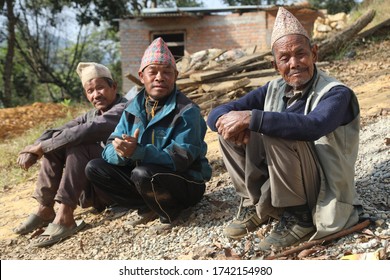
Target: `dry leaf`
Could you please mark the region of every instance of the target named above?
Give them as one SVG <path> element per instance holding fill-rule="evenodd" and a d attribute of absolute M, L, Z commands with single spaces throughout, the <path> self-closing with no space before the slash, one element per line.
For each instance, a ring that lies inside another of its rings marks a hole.
<path fill-rule="evenodd" d="M 225 252 L 225 256 L 227 259 L 234 260 L 241 260 L 242 258 L 229 248 L 225 248 L 224 251 Z"/>
<path fill-rule="evenodd" d="M 343 260 L 381 260 L 384 256 L 385 255 L 384 250 L 382 247 L 374 252 L 369 253 L 355 254 L 344 256 L 339 259 Z"/>

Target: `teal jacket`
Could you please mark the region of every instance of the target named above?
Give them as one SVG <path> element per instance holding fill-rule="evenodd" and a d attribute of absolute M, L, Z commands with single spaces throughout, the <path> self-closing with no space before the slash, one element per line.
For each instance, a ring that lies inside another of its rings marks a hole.
<path fill-rule="evenodd" d="M 211 167 L 206 157 L 207 149 L 207 145 L 204 139 L 207 128 L 206 123 L 201 115 L 199 107 L 178 90 L 174 90 L 160 111 L 154 117 L 148 124 L 145 109 L 145 89 L 142 89 L 126 107 L 116 128 L 109 138 L 106 146 L 102 154 L 104 159 L 111 164 L 123 166 L 127 165 L 132 166 L 135 164 L 142 165 L 151 164 L 160 165 L 170 169 L 173 172 L 185 175 L 197 182 L 203 182 L 208 181 L 211 177 Z M 112 142 L 115 138 L 122 138 L 122 133 L 133 136 L 137 127 L 140 131 L 137 148 L 130 158 L 125 158 L 118 155 L 113 147 Z"/>

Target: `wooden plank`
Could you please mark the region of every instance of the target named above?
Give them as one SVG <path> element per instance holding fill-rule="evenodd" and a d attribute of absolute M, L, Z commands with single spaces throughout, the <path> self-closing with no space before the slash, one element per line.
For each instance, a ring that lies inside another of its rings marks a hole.
<path fill-rule="evenodd" d="M 277 74 L 276 70 L 272 68 L 273 69 L 265 69 L 250 71 L 240 73 L 223 77 L 211 80 L 214 82 L 222 82 L 232 80 L 237 80 L 243 78 L 256 78 L 260 77 L 273 76 Z"/>
<path fill-rule="evenodd" d="M 140 80 L 135 76 L 130 73 L 128 73 L 127 75 L 126 73 L 126 78 L 127 78 L 131 81 L 137 85 L 142 87 L 144 86 Z"/>
<path fill-rule="evenodd" d="M 255 54 L 245 56 L 238 59 L 234 61 L 234 64 L 229 67 L 233 67 L 245 65 L 255 61 L 261 60 L 267 55 L 271 54 L 271 52 L 269 50 L 268 52 L 258 53 L 253 53 Z"/>
<path fill-rule="evenodd" d="M 223 82 L 221 83 L 205 84 L 202 85 L 202 89 L 206 92 L 211 92 L 224 93 L 246 86 L 252 81 L 248 78 L 243 78 L 239 80 L 238 80 Z"/>
<path fill-rule="evenodd" d="M 186 87 L 190 87 L 195 86 L 200 84 L 200 83 L 189 78 L 182 78 L 184 79 L 179 79 L 176 81 L 176 85 L 177 85 L 179 89 L 182 89 Z"/>
<path fill-rule="evenodd" d="M 385 20 L 369 29 L 364 31 L 365 32 L 361 32 L 358 34 L 358 38 L 365 38 L 371 36 L 376 34 L 374 33 L 376 33 L 381 30 L 389 30 L 390 26 L 390 18 L 387 18 L 389 19 Z"/>
<path fill-rule="evenodd" d="M 246 65 L 244 64 L 245 65 L 239 64 L 243 62 L 239 62 L 238 66 L 235 64 L 227 68 L 219 70 L 213 70 L 198 72 L 194 73 L 190 75 L 190 79 L 194 80 L 195 81 L 201 81 L 201 82 L 229 75 L 235 72 L 239 72 L 244 70 L 245 68 L 246 70 Z M 256 64 L 249 64 L 253 67 L 259 67 L 263 66 L 268 65 L 271 63 L 267 60 L 264 60 L 256 62 Z"/>
<path fill-rule="evenodd" d="M 248 88 L 255 88 L 263 86 L 268 82 L 272 80 L 281 77 L 278 75 L 274 76 L 266 77 L 252 78 L 250 79 L 250 83 L 245 86 Z"/>
<path fill-rule="evenodd" d="M 199 90 L 199 86 L 193 86 L 189 87 L 186 87 L 182 89 L 180 89 L 181 92 L 186 94 L 190 92 L 197 91 Z"/>
<path fill-rule="evenodd" d="M 204 93 L 198 93 L 197 91 L 193 91 L 195 92 L 192 92 L 188 94 L 187 95 L 188 98 L 193 99 L 199 98 L 204 96 Z"/>
<path fill-rule="evenodd" d="M 319 61 L 322 61 L 336 52 L 340 51 L 354 39 L 360 31 L 372 21 L 375 15 L 375 10 L 369 10 L 363 15 L 359 18 L 353 24 L 329 38 L 326 39 L 318 44 L 319 49 L 318 54 Z"/>

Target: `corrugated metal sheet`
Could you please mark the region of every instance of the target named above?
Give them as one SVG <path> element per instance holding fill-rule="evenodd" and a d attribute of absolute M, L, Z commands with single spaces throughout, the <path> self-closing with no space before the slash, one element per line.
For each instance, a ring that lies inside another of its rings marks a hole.
<path fill-rule="evenodd" d="M 141 10 L 141 14 L 137 15 L 129 15 L 128 18 L 137 18 L 160 17 L 170 17 L 193 16 L 200 16 L 205 14 L 228 13 L 240 13 L 254 11 L 274 9 L 277 7 L 273 5 L 249 5 L 247 6 L 233 6 L 217 8 L 190 7 L 165 8 L 145 8 Z"/>

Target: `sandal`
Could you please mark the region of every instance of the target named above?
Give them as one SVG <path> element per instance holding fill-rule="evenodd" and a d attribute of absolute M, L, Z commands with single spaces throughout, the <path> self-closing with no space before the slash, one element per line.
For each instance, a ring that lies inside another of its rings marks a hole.
<path fill-rule="evenodd" d="M 43 247 L 52 245 L 57 243 L 67 238 L 76 233 L 83 228 L 86 224 L 84 221 L 80 220 L 76 221 L 76 225 L 70 228 L 63 226 L 64 225 L 50 223 L 46 229 L 31 245 L 33 247 Z"/>
<path fill-rule="evenodd" d="M 30 214 L 26 221 L 21 224 L 16 228 L 12 231 L 17 234 L 22 235 L 35 231 L 35 230 L 46 226 L 54 220 L 54 216 L 53 218 L 49 220 L 45 220 L 43 219 L 39 216 L 35 214 Z"/>

